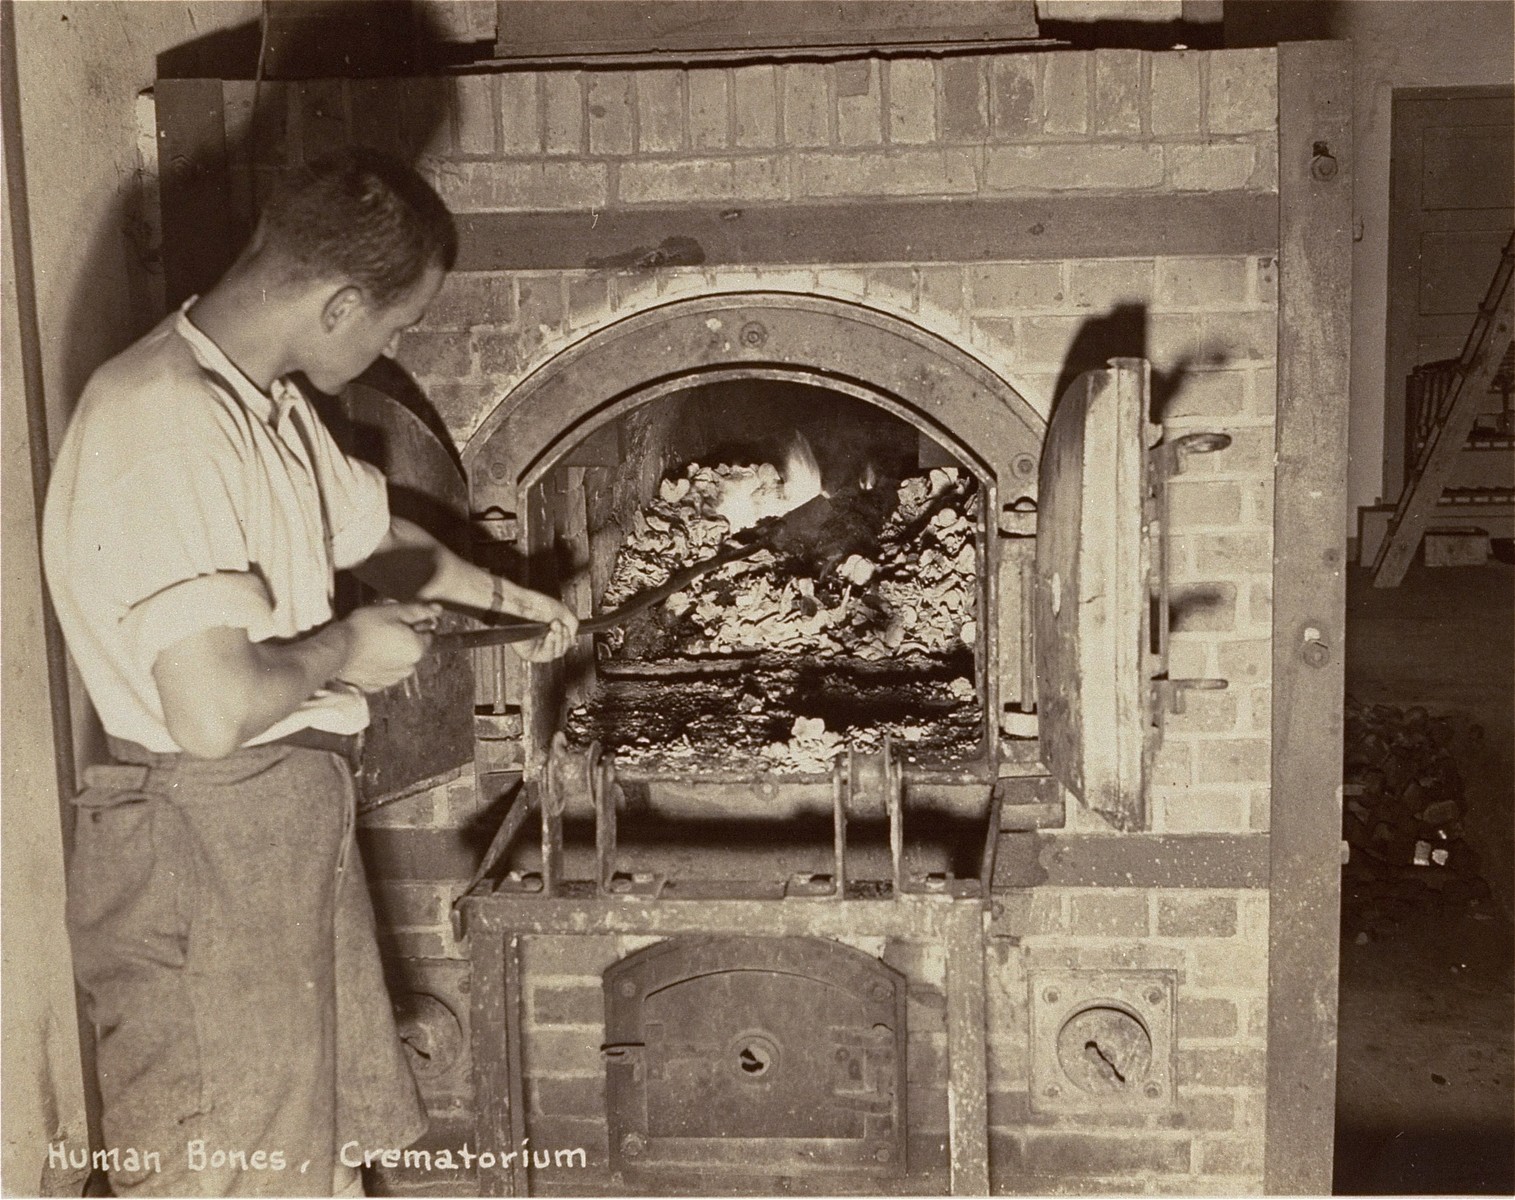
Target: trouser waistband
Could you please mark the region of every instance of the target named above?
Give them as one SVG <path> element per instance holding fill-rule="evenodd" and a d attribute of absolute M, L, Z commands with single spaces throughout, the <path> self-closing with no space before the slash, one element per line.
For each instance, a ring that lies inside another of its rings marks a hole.
<path fill-rule="evenodd" d="M 242 747 L 227 758 L 261 752 L 276 747 L 285 746 L 331 753 L 341 757 L 355 773 L 361 762 L 364 739 L 363 732 L 344 735 L 307 727 L 270 741 Z M 201 760 L 179 752 L 159 752 L 150 750 L 130 740 L 107 735 L 107 745 L 111 755 L 118 762 L 154 767 L 178 765 L 182 762 L 213 761 Z"/>

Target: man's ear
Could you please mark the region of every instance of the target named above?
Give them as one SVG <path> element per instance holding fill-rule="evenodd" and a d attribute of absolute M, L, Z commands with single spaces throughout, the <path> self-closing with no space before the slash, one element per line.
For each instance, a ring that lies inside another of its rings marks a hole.
<path fill-rule="evenodd" d="M 322 309 L 322 331 L 329 333 L 351 315 L 363 307 L 365 302 L 362 291 L 357 286 L 347 285 L 332 294 L 328 299 Z"/>

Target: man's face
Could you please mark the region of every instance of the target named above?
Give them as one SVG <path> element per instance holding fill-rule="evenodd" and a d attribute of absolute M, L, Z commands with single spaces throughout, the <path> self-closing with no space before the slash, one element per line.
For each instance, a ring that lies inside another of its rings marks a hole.
<path fill-rule="evenodd" d="M 392 355 L 397 351 L 401 333 L 417 324 L 442 285 L 445 272 L 433 263 L 409 293 L 385 309 L 372 307 L 359 289 L 351 287 L 339 292 L 329 304 L 324 315 L 322 334 L 303 368 L 313 387 L 328 394 L 337 394 L 382 355 Z"/>

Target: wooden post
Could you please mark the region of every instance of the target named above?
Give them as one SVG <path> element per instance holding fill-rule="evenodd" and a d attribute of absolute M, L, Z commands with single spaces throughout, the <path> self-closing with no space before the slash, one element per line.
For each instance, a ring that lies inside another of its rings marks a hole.
<path fill-rule="evenodd" d="M 1268 1194 L 1330 1194 L 1332 1182 L 1339 938 L 1346 490 L 1353 159 L 1350 44 L 1343 42 L 1295 42 L 1278 46 L 1280 273 L 1274 532 L 1273 697 L 1270 851 L 1269 1011 L 1264 1186 Z"/>
<path fill-rule="evenodd" d="M 507 955 L 515 950 L 507 947 L 507 936 L 496 928 L 480 927 L 470 929 L 470 956 L 472 964 L 472 999 L 471 1022 L 475 1093 L 475 1134 L 479 1147 L 518 1147 L 511 1143 L 515 1113 L 510 1075 L 519 1073 L 519 1061 L 510 1056 L 508 1043 L 502 1066 L 498 1046 L 508 1022 Z M 479 1194 L 485 1196 L 515 1195 L 511 1171 L 497 1169 L 479 1172 Z M 494 1070 L 481 1064 L 494 1064 Z"/>
<path fill-rule="evenodd" d="M 216 282 L 240 250 L 233 232 L 233 215 L 227 199 L 230 184 L 222 83 L 218 80 L 161 79 L 155 83 L 163 238 L 162 256 L 167 304 L 172 307 Z"/>
<path fill-rule="evenodd" d="M 989 1195 L 987 1064 L 987 998 L 985 976 L 985 938 L 981 905 L 971 902 L 953 902 L 946 914 L 946 1019 L 949 1067 L 948 1104 L 950 1171 L 950 1195 Z"/>
<path fill-rule="evenodd" d="M 526 1137 L 521 1011 L 523 1001 L 520 935 L 507 934 L 504 940 L 503 955 L 506 1060 L 508 1072 L 507 1086 L 509 1131 L 511 1140 L 510 1149 L 518 1152 L 509 1170 L 511 1185 L 508 1193 L 519 1198 L 530 1195 L 525 1151 Z"/>

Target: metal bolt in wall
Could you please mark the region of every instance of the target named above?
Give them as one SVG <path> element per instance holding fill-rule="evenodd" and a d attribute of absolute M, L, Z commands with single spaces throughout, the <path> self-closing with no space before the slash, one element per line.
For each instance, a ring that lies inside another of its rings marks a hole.
<path fill-rule="evenodd" d="M 1301 652 L 1304 663 L 1312 667 L 1319 668 L 1328 665 L 1331 659 L 1330 647 L 1325 641 L 1323 632 L 1316 626 L 1308 626 L 1303 630 Z"/>
<path fill-rule="evenodd" d="M 1330 152 L 1328 144 L 1318 140 L 1312 147 L 1312 160 L 1310 170 L 1311 176 L 1318 181 L 1328 181 L 1334 178 L 1338 172 L 1338 164 L 1336 159 Z"/>

